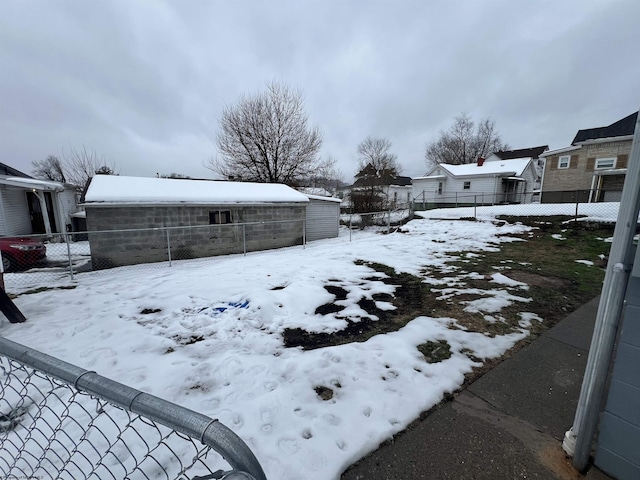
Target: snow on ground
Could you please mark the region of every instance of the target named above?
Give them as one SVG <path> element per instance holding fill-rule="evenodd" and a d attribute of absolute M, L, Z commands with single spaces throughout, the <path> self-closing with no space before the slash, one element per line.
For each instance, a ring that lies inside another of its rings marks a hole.
<path fill-rule="evenodd" d="M 619 202 L 602 202 L 598 203 L 580 203 L 576 212 L 576 203 L 552 204 L 521 204 L 488 206 L 457 208 L 443 208 L 416 212 L 417 215 L 423 218 L 453 219 L 468 218 L 475 216 L 477 219 L 490 220 L 499 215 L 508 215 L 553 216 L 557 215 L 570 216 L 581 215 L 580 221 L 607 223 L 615 222 L 618 214 Z"/>
<path fill-rule="evenodd" d="M 591 266 L 595 265 L 594 264 L 594 262 L 587 260 L 575 260 L 576 263 L 579 263 Z"/>
<path fill-rule="evenodd" d="M 414 220 L 391 235 L 380 235 L 373 230 L 353 232 L 353 242 L 343 228 L 339 238 L 313 242 L 307 246 L 173 263 L 172 267 L 141 265 L 75 275 L 75 290 L 50 290 L 18 297 L 15 302 L 29 320 L 23 324 L 0 324 L 1 335 L 141 390 L 218 419 L 244 439 L 257 456 L 270 480 L 337 478 L 345 468 L 406 427 L 421 413 L 439 402 L 445 393 L 455 391 L 476 364 L 469 356 L 484 359 L 498 356 L 526 336 L 531 320 L 542 320 L 527 312 L 526 286 L 498 274 L 492 277 L 484 298 L 469 302 L 466 309 L 496 314 L 503 305 L 522 304 L 522 331 L 495 337 L 454 328 L 455 319 L 418 317 L 396 332 L 376 336 L 367 341 L 306 351 L 284 347 L 281 335 L 285 328 L 299 327 L 316 332 L 333 332 L 346 326 L 344 319 L 314 313 L 317 307 L 335 299 L 324 286 L 340 286 L 348 292 L 346 300 L 339 300 L 353 322 L 367 314 L 356 303 L 377 293 L 390 293 L 394 288 L 380 281 L 381 274 L 354 261 L 378 262 L 418 276 L 426 266 L 446 269 L 446 262 L 461 252 L 496 251 L 500 242 L 516 241 L 508 235 L 528 231 L 528 226 L 476 221 Z M 439 363 L 428 364 L 416 347 L 421 343 L 442 340 L 449 343 L 453 356 Z M 333 398 L 324 401 L 314 389 L 319 386 L 333 389 Z M 443 285 L 442 295 L 452 294 L 453 286 Z M 522 296 L 506 292 L 515 286 Z"/>

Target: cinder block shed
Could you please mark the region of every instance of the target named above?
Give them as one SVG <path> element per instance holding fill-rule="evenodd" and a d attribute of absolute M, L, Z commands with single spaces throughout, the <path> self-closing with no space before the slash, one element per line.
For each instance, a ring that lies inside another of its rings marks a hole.
<path fill-rule="evenodd" d="M 258 183 L 97 175 L 93 178 L 85 196 L 84 202 L 93 269 L 187 258 L 195 258 L 283 247 L 304 243 L 303 234 L 309 197 L 285 185 Z"/>

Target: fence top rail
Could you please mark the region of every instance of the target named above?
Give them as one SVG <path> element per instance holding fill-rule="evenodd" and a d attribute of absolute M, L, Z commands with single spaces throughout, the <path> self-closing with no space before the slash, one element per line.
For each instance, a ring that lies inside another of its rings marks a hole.
<path fill-rule="evenodd" d="M 86 370 L 0 336 L 0 355 L 32 368 L 111 404 L 147 418 L 195 439 L 216 451 L 236 470 L 250 474 L 257 480 L 267 480 L 257 459 L 247 445 L 232 431 L 215 419 L 127 386 L 100 375 L 93 371 Z"/>

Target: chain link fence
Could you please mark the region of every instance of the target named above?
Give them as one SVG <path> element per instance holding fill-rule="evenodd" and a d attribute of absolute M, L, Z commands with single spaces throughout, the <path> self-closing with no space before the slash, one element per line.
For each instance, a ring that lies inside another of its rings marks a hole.
<path fill-rule="evenodd" d="M 583 221 L 609 224 L 616 223 L 619 201 L 604 201 L 605 198 L 619 198 L 621 191 L 583 190 L 567 190 L 546 192 L 532 191 L 514 193 L 506 197 L 504 193 L 497 194 L 475 193 L 460 193 L 446 196 L 431 192 L 424 192 L 414 199 L 414 210 L 419 211 L 444 210 L 456 208 L 462 217 L 476 217 L 478 213 L 489 212 L 507 215 L 534 216 L 565 216 L 575 221 Z"/>
<path fill-rule="evenodd" d="M 389 231 L 393 226 L 397 226 L 405 223 L 413 218 L 413 211 L 410 205 L 405 207 L 386 211 L 359 213 L 341 213 L 340 220 L 341 225 L 349 227 L 351 229 L 360 229 L 371 226 L 386 227 Z"/>
<path fill-rule="evenodd" d="M 4 271 L 4 282 L 7 293 L 17 295 L 44 288 L 70 288 L 79 276 L 91 272 L 97 275 L 100 271 L 126 265 L 136 265 L 140 268 L 166 268 L 176 261 L 191 260 L 229 254 L 246 254 L 251 251 L 264 250 L 286 246 L 306 246 L 306 220 L 286 220 L 194 226 L 186 226 L 77 232 L 48 235 L 30 235 L 0 238 Z M 335 230 L 337 220 L 335 216 L 326 218 L 333 221 Z M 324 218 L 316 217 L 318 223 Z"/>
<path fill-rule="evenodd" d="M 306 247 L 306 220 L 295 219 L 259 222 L 196 226 L 186 226 L 65 233 L 48 236 L 33 235 L 16 238 L 0 238 L 4 271 L 4 282 L 7 293 L 17 295 L 45 288 L 72 288 L 79 276 L 86 274 L 97 275 L 101 271 L 124 265 L 135 265 L 139 268 L 168 268 L 175 262 L 231 254 L 245 254 L 252 251 L 295 245 Z M 429 211 L 431 215 L 454 208 L 459 217 L 476 217 L 484 212 L 507 215 L 543 216 L 560 215 L 577 220 L 611 224 L 616 220 L 619 202 L 584 202 L 589 199 L 604 198 L 603 191 L 576 190 L 559 192 L 545 192 L 541 199 L 539 192 L 531 191 L 512 198 L 513 202 L 505 202 L 503 194 L 496 196 L 488 194 L 458 194 L 450 196 L 422 193 L 413 203 L 394 210 L 360 213 L 344 213 L 340 215 L 340 224 L 350 231 L 372 226 L 378 227 L 387 232 L 413 218 L 414 211 Z M 561 199 L 556 203 L 546 203 L 545 198 Z M 615 198 L 615 192 L 608 192 L 607 198 Z M 291 237 L 292 224 L 298 233 Z M 335 223 L 335 215 L 326 219 Z M 287 242 L 282 242 L 285 235 L 289 235 Z"/>
<path fill-rule="evenodd" d="M 118 383 L 0 337 L 0 478 L 77 479 L 178 479 L 182 480 L 227 479 L 243 479 L 266 480 L 259 462 L 244 442 L 218 421 Z"/>

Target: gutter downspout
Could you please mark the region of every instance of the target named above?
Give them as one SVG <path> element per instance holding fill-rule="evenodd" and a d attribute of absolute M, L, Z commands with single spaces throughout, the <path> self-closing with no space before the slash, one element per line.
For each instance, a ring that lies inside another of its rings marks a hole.
<path fill-rule="evenodd" d="M 563 448 L 568 455 L 573 457 L 573 466 L 579 471 L 584 471 L 588 464 L 605 390 L 605 386 L 623 305 L 624 298 L 632 260 L 629 255 L 638 220 L 638 214 L 640 207 L 640 116 L 635 125 L 635 133 L 616 224 L 608 264 L 584 377 L 573 425 L 566 433 L 563 443 Z"/>

